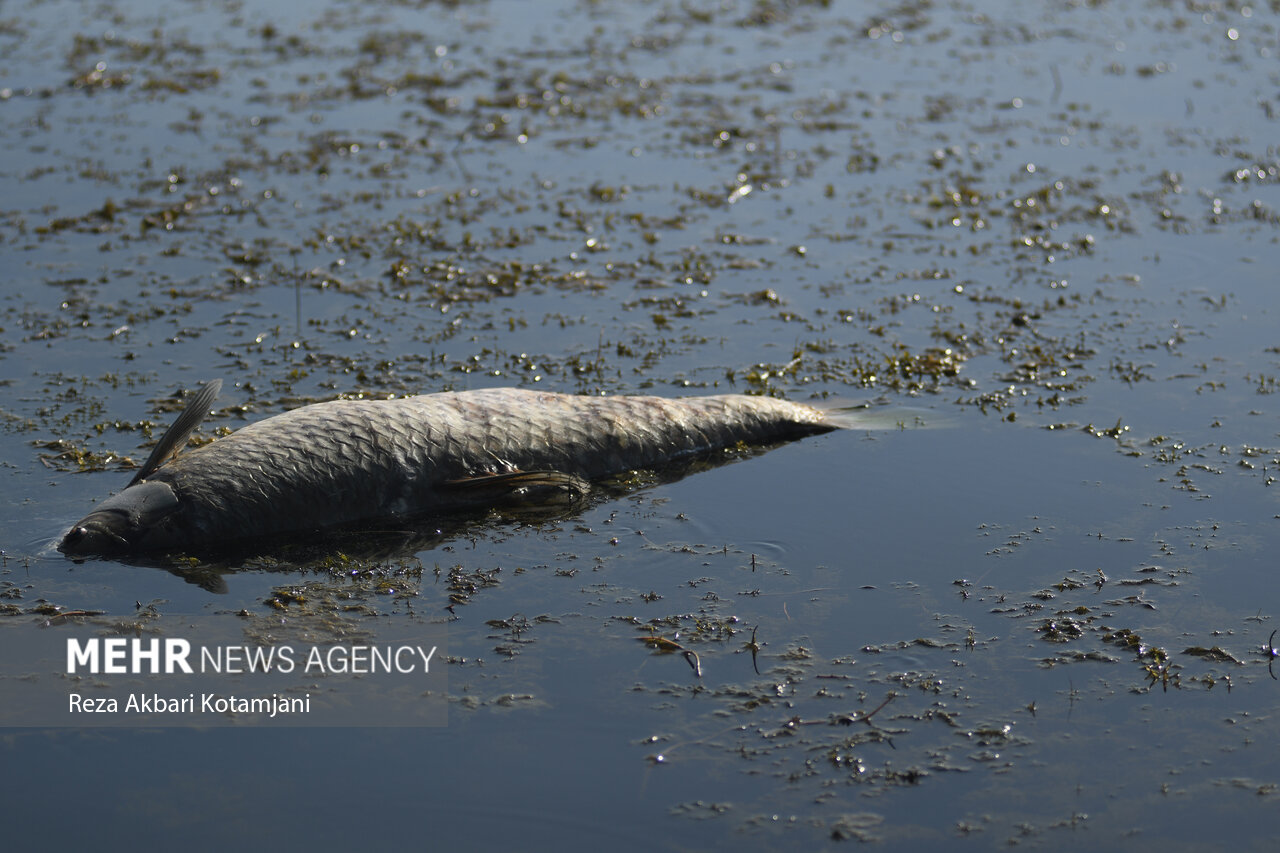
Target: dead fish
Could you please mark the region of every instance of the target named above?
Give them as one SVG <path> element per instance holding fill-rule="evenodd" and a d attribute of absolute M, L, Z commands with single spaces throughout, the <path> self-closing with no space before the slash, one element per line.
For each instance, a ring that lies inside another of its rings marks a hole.
<path fill-rule="evenodd" d="M 372 521 L 587 494 L 591 481 L 634 470 L 657 469 L 681 459 L 737 446 L 775 443 L 855 425 L 856 416 L 767 397 L 726 395 L 669 399 L 651 396 L 588 397 L 510 388 L 438 393 L 391 400 L 339 400 L 309 405 L 259 421 L 206 445 L 179 453 L 218 396 L 221 381 L 206 383 L 165 434 L 125 489 L 104 501 L 65 534 L 58 549 L 71 556 L 140 554 L 213 548 L 240 540 L 296 533 Z"/>

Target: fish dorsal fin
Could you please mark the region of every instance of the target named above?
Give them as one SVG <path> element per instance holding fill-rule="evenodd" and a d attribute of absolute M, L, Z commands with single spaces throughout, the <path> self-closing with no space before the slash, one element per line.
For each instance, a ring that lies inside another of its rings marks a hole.
<path fill-rule="evenodd" d="M 174 453 L 182 447 L 190 435 L 206 417 L 212 404 L 218 397 L 222 383 L 220 379 L 215 379 L 203 385 L 192 400 L 162 436 L 150 455 L 127 486 L 132 486 L 153 473 Z"/>

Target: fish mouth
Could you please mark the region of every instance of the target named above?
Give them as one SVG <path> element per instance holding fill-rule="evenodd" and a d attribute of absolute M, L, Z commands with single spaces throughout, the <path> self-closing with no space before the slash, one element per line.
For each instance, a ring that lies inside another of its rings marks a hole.
<path fill-rule="evenodd" d="M 90 516 L 73 527 L 64 536 L 58 546 L 58 550 L 70 556 L 115 555 L 129 551 L 132 545 L 128 540 L 111 529 L 110 519 L 100 519 Z"/>

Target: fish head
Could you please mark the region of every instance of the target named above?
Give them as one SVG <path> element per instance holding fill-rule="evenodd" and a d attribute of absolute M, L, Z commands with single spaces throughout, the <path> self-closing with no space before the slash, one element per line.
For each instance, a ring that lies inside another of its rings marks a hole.
<path fill-rule="evenodd" d="M 180 507 L 177 495 L 168 483 L 155 481 L 141 481 L 102 502 L 95 510 L 73 526 L 64 536 L 57 548 L 69 556 L 110 556 L 130 553 L 141 549 L 160 525 Z"/>

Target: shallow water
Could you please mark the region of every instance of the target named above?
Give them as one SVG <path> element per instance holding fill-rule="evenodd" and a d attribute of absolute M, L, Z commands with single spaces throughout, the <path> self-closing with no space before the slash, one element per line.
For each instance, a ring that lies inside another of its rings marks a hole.
<path fill-rule="evenodd" d="M 448 632 L 448 726 L 314 730 L 277 725 L 200 729 L 9 728 L 7 804 L 29 818 L 10 834 L 118 846 L 142 824 L 157 841 L 359 843 L 648 849 L 817 849 L 873 838 L 884 848 L 1088 845 L 1100 849 L 1268 849 L 1276 840 L 1273 554 L 1280 520 L 1280 338 L 1277 334 L 1277 10 L 1240 4 L 668 3 L 100 4 L 26 2 L 3 14 L 0 364 L 4 497 L 0 625 L 11 650 L 0 684 L 7 714 L 32 691 L 67 691 L 66 673 L 13 652 L 49 636 L 179 636 L 206 643 L 405 643 L 438 627 Z M 122 487 L 192 387 L 217 375 L 227 383 L 205 436 L 314 400 L 512 384 L 588 393 L 740 391 L 884 405 L 878 429 L 820 436 L 557 516 L 496 516 L 427 545 L 346 542 L 342 551 L 174 569 L 64 560 L 51 543 L 96 500 Z M 701 671 L 640 641 L 655 633 L 695 653 Z"/>

